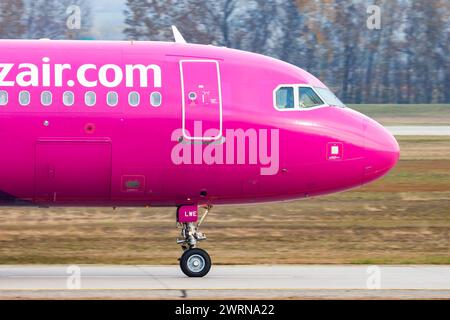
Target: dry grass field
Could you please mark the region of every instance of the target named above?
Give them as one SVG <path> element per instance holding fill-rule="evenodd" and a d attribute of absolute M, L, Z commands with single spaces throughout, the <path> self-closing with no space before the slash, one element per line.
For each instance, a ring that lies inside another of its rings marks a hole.
<path fill-rule="evenodd" d="M 202 230 L 210 237 L 202 246 L 210 251 L 215 264 L 273 264 L 277 263 L 296 264 L 331 263 L 424 264 L 450 264 L 450 137 L 401 137 L 402 159 L 392 173 L 378 182 L 357 190 L 326 197 L 285 203 L 260 205 L 220 207 L 214 208 Z M 179 232 L 175 229 L 174 209 L 124 209 L 94 208 L 86 209 L 70 208 L 66 209 L 0 208 L 0 264 L 176 264 L 181 251 L 174 241 Z"/>

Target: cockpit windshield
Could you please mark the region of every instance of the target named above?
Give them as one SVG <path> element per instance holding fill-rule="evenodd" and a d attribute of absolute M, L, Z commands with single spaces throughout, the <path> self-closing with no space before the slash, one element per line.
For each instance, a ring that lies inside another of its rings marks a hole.
<path fill-rule="evenodd" d="M 315 89 L 324 100 L 326 104 L 333 106 L 345 107 L 345 104 L 338 98 L 337 98 L 335 94 L 328 89 L 326 88 L 320 88 L 316 87 Z"/>
<path fill-rule="evenodd" d="M 295 111 L 328 106 L 346 107 L 343 102 L 338 99 L 328 88 L 313 87 L 308 85 L 301 84 L 281 85 L 274 90 L 274 105 L 277 110 L 282 111 Z"/>
<path fill-rule="evenodd" d="M 295 107 L 295 103 L 294 88 L 292 87 L 281 87 L 276 93 L 276 105 L 278 109 L 292 109 Z"/>

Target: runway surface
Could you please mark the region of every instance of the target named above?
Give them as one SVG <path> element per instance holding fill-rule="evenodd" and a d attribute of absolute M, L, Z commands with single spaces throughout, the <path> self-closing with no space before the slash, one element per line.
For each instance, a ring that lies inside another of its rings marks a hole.
<path fill-rule="evenodd" d="M 341 266 L 307 265 L 305 266 L 214 266 L 209 275 L 204 278 L 191 279 L 184 276 L 177 266 L 0 266 L 0 298 L 14 299 L 39 298 L 49 299 L 62 298 L 170 299 L 223 298 L 261 299 L 292 298 L 296 299 L 309 298 L 353 298 L 358 299 L 387 298 L 392 299 L 405 298 L 450 299 L 450 266 Z"/>
<path fill-rule="evenodd" d="M 450 135 L 450 126 L 385 126 L 393 135 L 400 136 L 446 136 Z"/>

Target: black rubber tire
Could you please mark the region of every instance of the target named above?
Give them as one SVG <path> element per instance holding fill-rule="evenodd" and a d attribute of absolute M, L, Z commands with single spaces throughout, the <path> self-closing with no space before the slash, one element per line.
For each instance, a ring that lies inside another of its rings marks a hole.
<path fill-rule="evenodd" d="M 192 249 L 186 250 L 183 254 L 180 259 L 180 267 L 182 271 L 186 276 L 191 277 L 202 277 L 206 276 L 209 272 L 211 268 L 212 262 L 211 264 L 211 259 L 209 255 L 206 251 L 201 249 L 196 248 Z M 204 262 L 204 266 L 201 270 L 195 271 L 190 269 L 188 263 L 189 259 L 195 255 L 200 256 Z"/>

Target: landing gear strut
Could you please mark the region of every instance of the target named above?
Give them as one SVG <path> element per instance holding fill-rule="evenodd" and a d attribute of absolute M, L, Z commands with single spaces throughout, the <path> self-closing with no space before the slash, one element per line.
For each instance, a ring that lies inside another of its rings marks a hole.
<path fill-rule="evenodd" d="M 177 243 L 180 244 L 184 252 L 179 260 L 180 262 L 180 267 L 183 273 L 189 277 L 204 277 L 209 273 L 211 266 L 211 259 L 207 252 L 197 247 L 200 241 L 206 240 L 206 237 L 203 233 L 199 232 L 199 228 L 212 208 L 212 206 L 207 206 L 205 212 L 199 222 L 196 223 L 198 219 L 197 208 L 196 206 L 183 206 L 178 208 L 177 215 L 177 225 L 181 230 L 181 238 L 177 239 Z"/>

